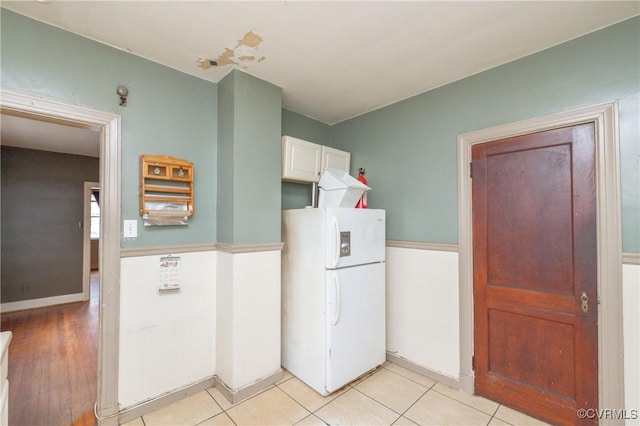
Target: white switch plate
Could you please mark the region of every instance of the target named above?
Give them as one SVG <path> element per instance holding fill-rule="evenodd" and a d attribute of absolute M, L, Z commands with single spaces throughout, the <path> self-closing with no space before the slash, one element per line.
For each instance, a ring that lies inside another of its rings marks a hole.
<path fill-rule="evenodd" d="M 136 238 L 137 236 L 137 220 L 124 220 L 124 228 L 123 237 L 126 238 Z"/>

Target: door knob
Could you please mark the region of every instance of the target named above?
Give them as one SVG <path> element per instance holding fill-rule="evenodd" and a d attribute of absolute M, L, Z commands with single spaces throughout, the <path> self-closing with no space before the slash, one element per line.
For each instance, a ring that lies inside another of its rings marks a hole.
<path fill-rule="evenodd" d="M 581 306 L 583 313 L 587 313 L 589 308 L 588 303 L 589 299 L 586 293 L 587 292 L 582 292 L 582 294 L 580 298 L 581 302 Z"/>

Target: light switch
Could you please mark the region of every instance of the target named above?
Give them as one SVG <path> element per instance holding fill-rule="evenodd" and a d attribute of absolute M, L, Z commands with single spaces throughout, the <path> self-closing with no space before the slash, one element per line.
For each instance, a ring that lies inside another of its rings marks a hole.
<path fill-rule="evenodd" d="M 124 220 L 124 228 L 123 237 L 126 238 L 136 238 L 137 236 L 137 220 Z"/>

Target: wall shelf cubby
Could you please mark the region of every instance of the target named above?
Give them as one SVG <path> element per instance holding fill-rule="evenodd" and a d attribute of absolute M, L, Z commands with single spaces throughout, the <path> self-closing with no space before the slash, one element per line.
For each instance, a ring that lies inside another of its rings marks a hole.
<path fill-rule="evenodd" d="M 140 155 L 139 209 L 145 226 L 156 225 L 182 225 L 187 224 L 187 218 L 194 214 L 193 195 L 193 163 L 186 160 L 174 158 L 166 155 Z"/>

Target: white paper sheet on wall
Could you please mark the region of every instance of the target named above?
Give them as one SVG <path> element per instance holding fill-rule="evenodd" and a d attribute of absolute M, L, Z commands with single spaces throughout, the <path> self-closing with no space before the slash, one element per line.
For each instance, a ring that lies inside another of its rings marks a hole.
<path fill-rule="evenodd" d="M 163 291 L 177 290 L 180 288 L 179 275 L 180 257 L 174 256 L 162 256 L 160 260 L 159 285 L 158 290 L 162 292 Z"/>
<path fill-rule="evenodd" d="M 144 226 L 180 225 L 187 225 L 189 214 L 187 210 L 187 203 L 150 202 L 145 202 L 145 208 L 148 209 L 149 213 L 143 215 L 142 218 Z"/>

